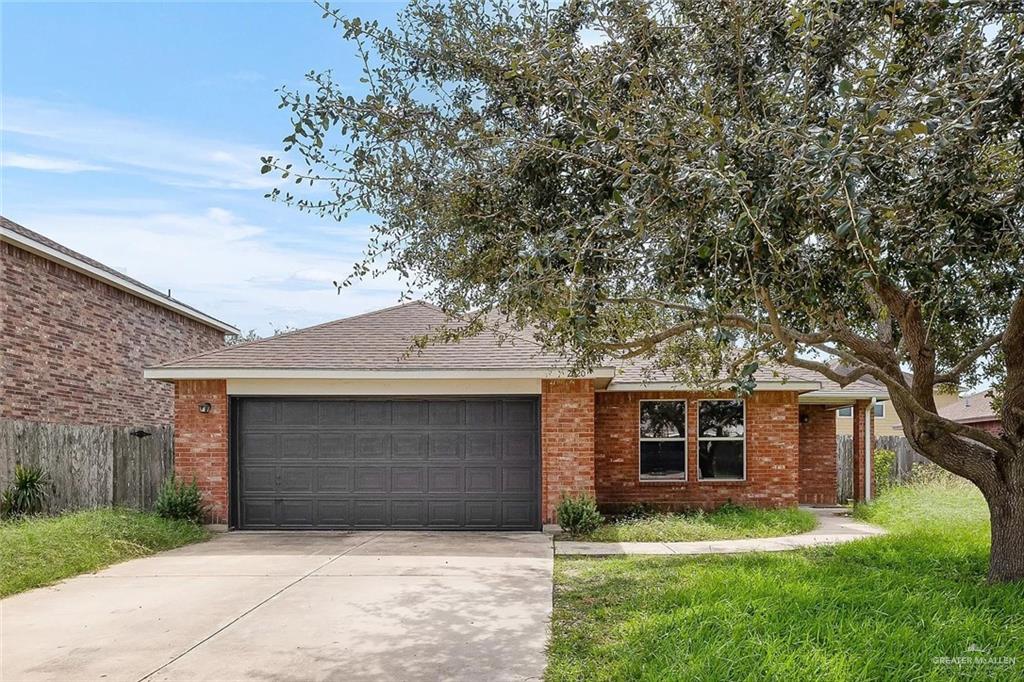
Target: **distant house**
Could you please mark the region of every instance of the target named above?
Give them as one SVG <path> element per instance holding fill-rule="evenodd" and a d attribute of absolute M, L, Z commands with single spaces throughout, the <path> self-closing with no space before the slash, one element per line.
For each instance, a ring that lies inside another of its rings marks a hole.
<path fill-rule="evenodd" d="M 951 420 L 980 428 L 997 435 L 1002 433 L 1002 422 L 1000 417 L 993 408 L 991 396 L 985 391 L 967 395 L 940 409 L 939 414 Z"/>
<path fill-rule="evenodd" d="M 172 425 L 174 394 L 172 386 L 143 379 L 143 367 L 186 355 L 223 347 L 226 334 L 237 334 L 237 329 L 140 282 L 7 219 L 0 216 L 0 419 L 40 423 L 125 426 Z"/>
<path fill-rule="evenodd" d="M 890 402 L 886 399 L 874 403 L 874 420 L 877 437 L 890 436 L 904 436 L 903 426 L 898 415 Z M 853 408 L 851 404 L 837 408 L 836 413 L 836 435 L 852 436 L 853 428 Z M 934 398 L 936 405 L 940 411 L 945 407 L 957 402 L 958 398 L 957 393 L 944 390 L 935 389 Z M 876 385 L 883 391 L 888 392 L 883 383 L 871 377 L 863 377 L 861 381 Z M 908 382 L 912 380 L 912 376 L 905 373 Z"/>

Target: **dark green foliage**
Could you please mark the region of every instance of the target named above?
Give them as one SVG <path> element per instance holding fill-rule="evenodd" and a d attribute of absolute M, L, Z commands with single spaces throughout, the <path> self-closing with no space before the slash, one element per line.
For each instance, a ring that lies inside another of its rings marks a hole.
<path fill-rule="evenodd" d="M 591 533 L 601 525 L 603 518 L 597 507 L 596 501 L 593 497 L 582 494 L 578 496 L 564 495 L 556 507 L 556 514 L 557 520 L 562 529 L 574 537 Z"/>
<path fill-rule="evenodd" d="M 195 480 L 190 483 L 181 482 L 173 474 L 165 481 L 160 490 L 153 509 L 159 516 L 170 519 L 183 520 L 198 524 L 203 520 L 205 509 L 201 493 Z"/>
<path fill-rule="evenodd" d="M 874 472 L 873 485 L 876 493 L 880 493 L 891 486 L 894 482 L 896 474 L 896 467 L 897 455 L 895 451 L 886 449 L 876 449 L 872 454 Z"/>
<path fill-rule="evenodd" d="M 49 476 L 38 466 L 23 466 L 19 464 L 15 468 L 14 477 L 8 487 L 0 496 L 0 515 L 7 517 L 14 517 L 41 513 L 48 492 Z"/>

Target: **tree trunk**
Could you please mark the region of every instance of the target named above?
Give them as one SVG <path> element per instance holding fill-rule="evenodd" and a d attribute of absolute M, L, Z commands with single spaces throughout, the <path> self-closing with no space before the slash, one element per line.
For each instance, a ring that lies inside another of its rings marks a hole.
<path fill-rule="evenodd" d="M 991 520 L 991 545 L 989 581 L 994 583 L 1011 581 L 1024 579 L 1024 491 L 1005 488 L 988 497 Z"/>

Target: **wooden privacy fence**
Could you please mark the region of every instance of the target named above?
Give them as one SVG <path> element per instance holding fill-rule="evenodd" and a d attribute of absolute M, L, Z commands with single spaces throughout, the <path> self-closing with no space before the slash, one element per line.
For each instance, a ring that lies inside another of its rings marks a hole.
<path fill-rule="evenodd" d="M 115 505 L 151 509 L 160 486 L 173 469 L 173 428 L 169 426 L 121 427 L 54 424 L 0 419 L 0 486 L 6 487 L 13 477 L 16 464 L 40 466 L 49 476 L 51 485 L 46 512 L 55 512 L 67 509 L 99 507 Z"/>
<path fill-rule="evenodd" d="M 875 450 L 884 449 L 896 452 L 894 468 L 890 476 L 893 482 L 906 482 L 910 477 L 915 465 L 929 463 L 928 459 L 913 449 L 904 436 L 880 436 L 875 439 Z M 853 498 L 853 438 L 849 435 L 838 435 L 836 453 L 837 479 L 837 499 L 842 502 Z"/>

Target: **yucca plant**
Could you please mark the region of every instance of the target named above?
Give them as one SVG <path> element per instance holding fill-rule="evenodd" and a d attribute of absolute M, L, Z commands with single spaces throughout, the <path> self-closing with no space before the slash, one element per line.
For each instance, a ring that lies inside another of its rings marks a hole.
<path fill-rule="evenodd" d="M 0 512 L 6 517 L 36 514 L 42 511 L 47 493 L 48 476 L 39 466 L 23 466 L 19 464 L 15 466 L 14 478 L 0 498 Z"/>

